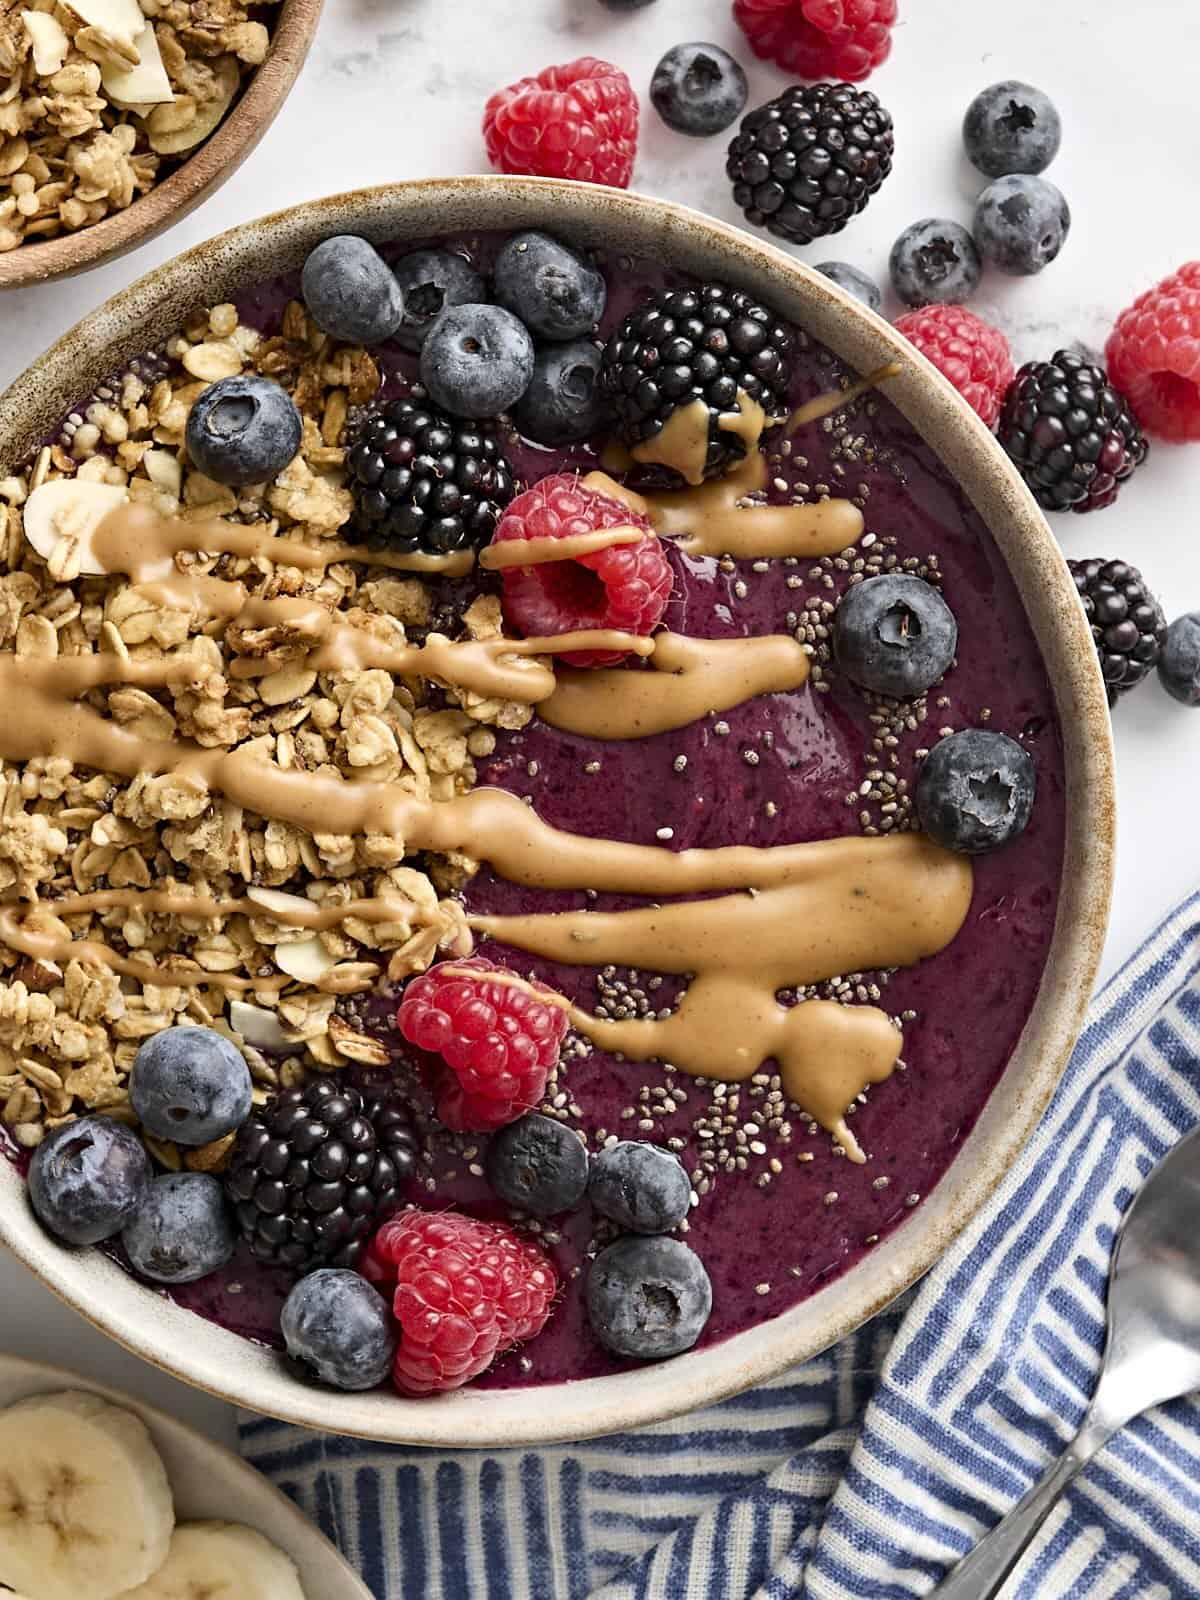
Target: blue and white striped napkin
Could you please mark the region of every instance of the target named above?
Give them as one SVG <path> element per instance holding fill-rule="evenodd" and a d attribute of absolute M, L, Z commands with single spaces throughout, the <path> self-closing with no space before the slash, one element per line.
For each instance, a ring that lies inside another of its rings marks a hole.
<path fill-rule="evenodd" d="M 925 1593 L 1031 1484 L 1074 1431 L 1092 1388 L 1102 1346 L 1107 1269 L 1117 1223 L 1143 1176 L 1200 1117 L 1200 894 L 1167 920 L 1094 1002 L 1087 1027 L 1048 1115 L 995 1201 L 911 1298 L 826 1354 L 757 1391 L 670 1423 L 577 1446 L 456 1453 L 376 1446 L 243 1417 L 242 1449 L 339 1543 L 380 1600 L 846 1600 L 900 1600 Z M 1070 1490 L 1013 1583 L 1016 1600 L 1172 1600 L 1200 1596 L 1200 1404 L 1192 1398 L 1152 1412 L 1118 1435 Z"/>

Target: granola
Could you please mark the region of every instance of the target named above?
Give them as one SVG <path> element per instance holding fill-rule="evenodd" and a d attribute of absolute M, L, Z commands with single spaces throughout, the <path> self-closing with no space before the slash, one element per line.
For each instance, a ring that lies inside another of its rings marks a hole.
<path fill-rule="evenodd" d="M 245 79 L 266 57 L 271 36 L 262 15 L 281 0 L 70 0 L 31 0 L 0 6 L 0 252 L 83 229 L 127 207 L 164 177 L 219 126 Z"/>

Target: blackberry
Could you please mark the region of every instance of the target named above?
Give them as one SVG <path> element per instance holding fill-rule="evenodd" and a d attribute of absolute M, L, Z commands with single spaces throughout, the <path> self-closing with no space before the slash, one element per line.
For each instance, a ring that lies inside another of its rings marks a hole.
<path fill-rule="evenodd" d="M 1091 626 L 1110 704 L 1145 678 L 1157 665 L 1167 638 L 1167 626 L 1163 609 L 1137 569 L 1119 560 L 1086 559 L 1069 561 L 1069 566 Z"/>
<path fill-rule="evenodd" d="M 1019 369 L 1006 395 L 998 427 L 999 440 L 1020 471 L 1039 504 L 1046 510 L 1087 512 L 1107 506 L 1116 499 L 1120 485 L 1144 461 L 1149 446 L 1123 396 L 1109 384 L 1103 369 L 1066 350 L 1059 350 L 1050 362 L 1029 362 Z"/>
<path fill-rule="evenodd" d="M 733 197 L 751 223 L 800 245 L 839 231 L 865 206 L 891 170 L 894 142 L 892 119 L 872 92 L 843 83 L 822 82 L 792 87 L 746 116 L 729 148 L 726 171 L 733 184 Z"/>
<path fill-rule="evenodd" d="M 719 429 L 719 416 L 737 411 L 739 390 L 744 392 L 771 416 L 786 408 L 787 368 L 793 345 L 791 333 L 767 309 L 743 292 L 715 282 L 701 287 L 660 291 L 629 314 L 606 343 L 601 370 L 601 386 L 613 406 L 625 441 L 633 446 L 657 436 L 673 412 L 701 398 L 710 410 L 709 440 L 703 475 L 716 476 L 745 451 L 741 440 Z"/>
<path fill-rule="evenodd" d="M 241 1229 L 256 1259 L 304 1271 L 318 1264 L 352 1268 L 377 1216 L 400 1205 L 402 1186 L 415 1167 L 418 1143 L 406 1113 L 380 1093 L 363 1094 L 354 1088 L 325 1078 L 282 1093 L 250 1117 L 238 1134 L 226 1183 Z"/>
<path fill-rule="evenodd" d="M 437 555 L 477 547 L 489 541 L 500 513 L 513 495 L 512 471 L 493 432 L 484 425 L 453 418 L 430 403 L 406 399 L 392 402 L 368 418 L 347 458 L 348 475 L 357 510 L 346 535 L 351 541 L 405 553 L 419 550 Z"/>

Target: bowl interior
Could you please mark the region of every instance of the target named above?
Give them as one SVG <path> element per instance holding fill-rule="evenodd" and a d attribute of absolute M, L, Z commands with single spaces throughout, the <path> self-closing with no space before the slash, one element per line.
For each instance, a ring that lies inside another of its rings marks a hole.
<path fill-rule="evenodd" d="M 81 231 L 27 245 L 0 256 L 0 290 L 73 275 L 121 255 L 150 240 L 189 213 L 236 171 L 264 136 L 284 102 L 301 69 L 316 30 L 324 0 L 284 0 L 274 20 L 270 50 L 264 62 L 250 76 L 227 116 L 214 133 L 164 180 L 130 206 Z"/>
<path fill-rule="evenodd" d="M 1057 923 L 1038 997 L 1010 1063 L 973 1131 L 932 1195 L 862 1262 L 799 1305 L 712 1347 L 639 1370 L 555 1386 L 552 1404 L 538 1405 L 538 1389 L 467 1391 L 410 1402 L 388 1393 L 341 1395 L 308 1389 L 289 1377 L 274 1354 L 198 1318 L 144 1289 L 98 1252 L 73 1252 L 56 1245 L 32 1218 L 17 1171 L 0 1160 L 0 1237 L 59 1295 L 121 1344 L 178 1376 L 244 1406 L 321 1429 L 407 1443 L 482 1446 L 581 1438 L 668 1417 L 743 1389 L 817 1353 L 864 1321 L 931 1266 L 1004 1176 L 1049 1098 L 1077 1035 L 1102 949 L 1112 873 L 1113 785 L 1109 717 L 1091 640 L 1064 563 L 1039 511 L 990 434 L 941 376 L 884 322 L 783 252 L 683 208 L 620 191 L 530 179 L 468 178 L 390 186 L 306 204 L 229 233 L 176 259 L 110 301 L 64 338 L 0 398 L 0 475 L 10 470 L 81 395 L 173 331 L 197 308 L 227 300 L 258 278 L 298 266 L 312 244 L 333 232 L 357 231 L 379 241 L 491 229 L 548 226 L 577 240 L 655 257 L 682 271 L 723 279 L 755 293 L 864 373 L 896 358 L 903 367 L 886 392 L 957 477 L 995 539 L 1026 607 L 1058 705 L 1067 773 L 1067 842 Z"/>

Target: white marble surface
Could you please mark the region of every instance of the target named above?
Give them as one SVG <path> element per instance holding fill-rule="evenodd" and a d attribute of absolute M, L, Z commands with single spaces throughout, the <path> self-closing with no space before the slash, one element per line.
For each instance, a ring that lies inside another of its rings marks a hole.
<path fill-rule="evenodd" d="M 1099 348 L 1116 313 L 1133 295 L 1200 250 L 1191 66 L 1200 56 L 1200 10 L 1193 0 L 1144 0 L 1135 9 L 1114 0 L 904 0 L 892 60 L 871 80 L 898 124 L 896 170 L 865 213 L 844 234 L 804 252 L 807 260 L 846 258 L 882 277 L 891 240 L 920 215 L 947 215 L 967 222 L 979 180 L 959 153 L 958 126 L 966 102 L 983 85 L 1009 75 L 1035 81 L 1055 97 L 1065 117 L 1064 147 L 1050 175 L 1066 192 L 1074 213 L 1073 232 L 1060 259 L 1037 280 L 986 280 L 976 308 L 1005 327 L 1021 361 L 1078 340 Z M 725 0 L 661 0 L 631 17 L 611 14 L 593 0 L 329 0 L 319 37 L 298 87 L 259 150 L 216 196 L 172 232 L 132 256 L 82 278 L 0 298 L 0 383 L 6 383 L 45 346 L 111 293 L 182 248 L 250 217 L 304 199 L 387 180 L 487 170 L 477 128 L 483 104 L 492 89 L 553 62 L 592 52 L 621 64 L 643 94 L 661 51 L 685 39 L 710 39 L 747 58 Z M 1110 972 L 1172 903 L 1200 881 L 1200 842 L 1187 797 L 1200 785 L 1200 715 L 1177 707 L 1151 683 L 1117 713 L 1120 845 L 1114 913 L 1105 967 Z M 1069 555 L 1120 556 L 1141 565 L 1172 615 L 1200 605 L 1200 448 L 1158 448 L 1116 507 L 1087 518 L 1059 518 L 1054 525 Z M 139 1365 L 61 1307 L 11 1260 L 0 1260 L 0 1346 L 134 1387 L 228 1437 L 228 1410 Z M 636 186 L 737 221 L 724 178 L 722 141 L 692 141 L 669 132 L 646 107 Z M 777 91 L 784 79 L 757 62 L 749 71 L 754 104 Z"/>

